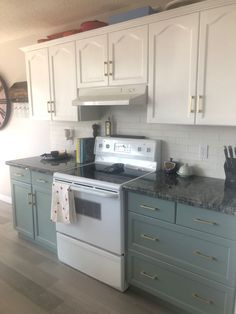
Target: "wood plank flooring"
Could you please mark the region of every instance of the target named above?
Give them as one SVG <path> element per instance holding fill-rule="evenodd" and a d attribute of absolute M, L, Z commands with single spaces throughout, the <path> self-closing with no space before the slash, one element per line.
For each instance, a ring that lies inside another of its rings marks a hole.
<path fill-rule="evenodd" d="M 44 314 L 48 313 L 53 314 L 172 314 L 176 313 L 150 296 L 133 288 L 128 289 L 127 293 L 121 293 L 59 262 L 55 255 L 34 245 L 29 242 L 19 238 L 12 226 L 12 217 L 10 205 L 0 201 L 0 314 Z"/>

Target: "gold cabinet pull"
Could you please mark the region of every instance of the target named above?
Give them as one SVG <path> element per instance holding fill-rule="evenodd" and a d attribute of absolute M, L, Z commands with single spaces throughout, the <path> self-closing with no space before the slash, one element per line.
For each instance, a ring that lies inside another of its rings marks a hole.
<path fill-rule="evenodd" d="M 41 179 L 37 179 L 36 181 L 40 183 L 48 183 L 48 181 Z"/>
<path fill-rule="evenodd" d="M 154 241 L 159 241 L 159 238 L 157 237 L 153 237 L 145 234 L 141 234 L 140 237 L 147 240 Z"/>
<path fill-rule="evenodd" d="M 14 176 L 19 177 L 23 177 L 25 176 L 21 173 L 14 173 Z"/>
<path fill-rule="evenodd" d="M 192 252 L 194 253 L 193 254 L 197 256 L 201 257 L 209 261 L 217 261 L 217 258 L 213 256 L 210 256 L 200 252 L 201 251 L 196 250 Z"/>
<path fill-rule="evenodd" d="M 32 205 L 33 201 L 32 193 L 28 193 L 28 204 L 31 205 Z"/>
<path fill-rule="evenodd" d="M 48 113 L 51 113 L 51 107 L 50 103 L 52 102 L 48 101 L 47 102 L 47 109 Z"/>
<path fill-rule="evenodd" d="M 54 101 L 50 101 L 50 103 L 51 113 L 55 113 L 55 102 Z"/>
<path fill-rule="evenodd" d="M 155 274 L 156 275 L 151 275 L 145 272 L 146 271 L 141 271 L 140 274 L 141 275 L 148 278 L 152 280 L 157 280 L 158 278 L 159 277 Z"/>
<path fill-rule="evenodd" d="M 109 61 L 109 75 L 112 76 L 113 74 L 113 61 Z"/>
<path fill-rule="evenodd" d="M 32 205 L 35 206 L 36 204 L 36 196 L 33 192 L 32 197 Z"/>
<path fill-rule="evenodd" d="M 140 206 L 141 208 L 150 210 L 155 211 L 160 210 L 158 208 L 152 207 L 144 204 L 140 204 Z"/>
<path fill-rule="evenodd" d="M 210 225 L 215 226 L 217 225 L 217 223 L 212 221 L 205 220 L 198 218 L 194 218 L 193 221 L 198 223 Z"/>
<path fill-rule="evenodd" d="M 205 299 L 207 298 L 202 297 L 198 294 L 197 293 L 193 293 L 192 296 L 192 297 L 205 304 L 212 305 L 215 303 L 211 300 Z"/>
<path fill-rule="evenodd" d="M 197 112 L 200 113 L 198 114 L 203 113 L 203 98 L 205 98 L 201 95 L 198 95 L 197 108 Z"/>
<path fill-rule="evenodd" d="M 190 100 L 190 104 L 189 109 L 190 107 L 189 112 L 191 113 L 195 113 L 195 105 L 196 97 L 195 96 L 191 96 Z"/>
<path fill-rule="evenodd" d="M 104 76 L 108 76 L 108 62 L 106 61 L 104 61 Z"/>

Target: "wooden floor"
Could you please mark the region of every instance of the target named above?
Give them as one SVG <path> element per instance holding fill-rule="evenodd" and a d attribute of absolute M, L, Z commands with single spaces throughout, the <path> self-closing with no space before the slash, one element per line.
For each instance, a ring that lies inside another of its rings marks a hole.
<path fill-rule="evenodd" d="M 47 313 L 56 314 L 162 314 L 174 314 L 172 310 L 166 308 L 151 297 L 131 288 L 125 293 L 121 293 L 59 262 L 56 256 L 28 242 L 18 238 L 17 234 L 12 226 L 11 210 L 11 206 L 0 201 L 0 314 L 43 314 Z"/>

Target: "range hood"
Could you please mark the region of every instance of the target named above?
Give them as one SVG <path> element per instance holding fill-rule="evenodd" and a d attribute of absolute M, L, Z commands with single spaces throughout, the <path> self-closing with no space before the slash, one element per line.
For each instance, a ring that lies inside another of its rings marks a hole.
<path fill-rule="evenodd" d="M 128 85 L 126 86 L 107 87 L 91 88 L 82 88 L 78 89 L 78 98 L 71 103 L 76 106 L 100 106 L 129 105 L 143 105 L 147 103 L 147 85 Z"/>

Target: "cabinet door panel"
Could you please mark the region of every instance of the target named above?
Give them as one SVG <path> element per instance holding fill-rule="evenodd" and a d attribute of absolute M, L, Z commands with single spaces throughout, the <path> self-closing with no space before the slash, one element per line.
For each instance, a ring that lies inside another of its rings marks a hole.
<path fill-rule="evenodd" d="M 51 120 L 51 115 L 49 111 L 48 104 L 51 98 L 50 95 L 49 65 L 48 58 L 48 51 L 46 47 L 42 49 L 36 50 L 26 53 L 26 59 L 27 77 L 29 93 L 29 99 L 32 117 L 36 119 L 45 120 Z"/>
<path fill-rule="evenodd" d="M 51 73 L 52 98 L 54 103 L 53 108 L 53 120 L 68 121 L 78 121 L 77 107 L 72 106 L 72 101 L 76 98 L 77 94 L 76 73 L 75 50 L 75 43 L 73 42 L 57 45 L 49 48 L 50 65 Z"/>
<path fill-rule="evenodd" d="M 236 91 L 235 85 L 236 79 L 236 64 L 235 60 L 236 52 L 236 5 L 230 5 L 202 12 L 200 16 L 201 25 L 200 30 L 199 67 L 198 84 L 198 95 L 203 97 L 199 101 L 197 117 L 197 124 L 218 125 L 236 125 L 236 111 L 235 107 Z"/>
<path fill-rule="evenodd" d="M 138 27 L 115 32 L 109 34 L 109 62 L 113 62 L 109 64 L 109 84 L 112 85 L 147 83 L 147 48 L 148 31 L 147 26 L 142 26 Z"/>
<path fill-rule="evenodd" d="M 148 107 L 148 122 L 194 124 L 195 108 L 197 58 L 198 36 L 199 14 L 197 13 L 187 15 L 155 23 L 150 25 L 149 38 L 150 45 L 149 56 L 149 93 L 150 97 Z"/>
<path fill-rule="evenodd" d="M 12 180 L 12 186 L 13 208 L 13 213 L 14 225 L 17 230 L 22 234 L 33 239 L 34 237 L 33 217 L 32 202 L 32 197 L 31 184 L 29 184 Z"/>
<path fill-rule="evenodd" d="M 44 245 L 53 249 L 56 249 L 56 233 L 55 224 L 50 221 L 51 196 L 51 190 L 46 189 L 38 186 L 33 186 L 33 190 L 35 198 L 34 210 L 35 220 L 35 240 Z"/>
<path fill-rule="evenodd" d="M 78 87 L 83 87 L 106 86 L 108 83 L 108 75 L 106 75 L 108 70 L 107 63 L 108 59 L 107 50 L 107 35 L 98 36 L 77 41 L 76 44 L 77 68 Z"/>

